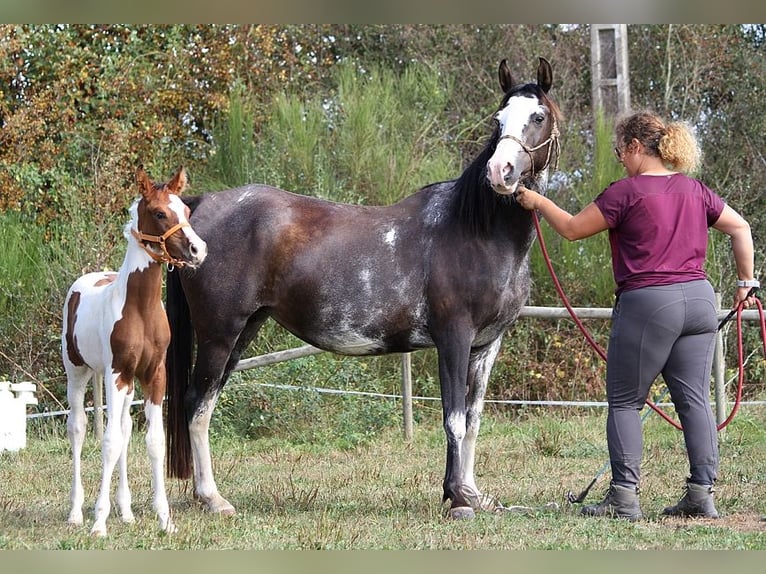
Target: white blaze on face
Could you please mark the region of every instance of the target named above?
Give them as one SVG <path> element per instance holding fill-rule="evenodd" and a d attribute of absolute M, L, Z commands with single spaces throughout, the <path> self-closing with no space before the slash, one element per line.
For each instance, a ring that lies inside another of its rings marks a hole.
<path fill-rule="evenodd" d="M 205 241 L 200 238 L 191 226 L 186 226 L 181 229 L 191 244 L 195 248 L 192 250 L 196 255 L 196 264 L 199 265 L 204 261 L 207 253 L 207 249 Z M 170 207 L 177 216 L 179 222 L 189 223 L 186 214 L 186 207 L 182 200 L 176 195 L 170 194 Z"/>
<path fill-rule="evenodd" d="M 534 97 L 520 96 L 515 96 L 510 98 L 506 106 L 496 113 L 495 117 L 498 122 L 501 138 L 494 153 L 487 164 L 488 178 L 495 192 L 509 194 L 514 192 L 518 184 L 521 174 L 529 168 L 530 158 L 519 143 L 509 136 L 524 142 L 523 132 L 536 113 L 545 115 L 546 111 Z"/>

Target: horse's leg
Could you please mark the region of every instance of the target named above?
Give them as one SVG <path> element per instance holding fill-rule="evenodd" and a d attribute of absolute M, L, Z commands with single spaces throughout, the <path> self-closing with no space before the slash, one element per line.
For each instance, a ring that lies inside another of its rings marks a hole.
<path fill-rule="evenodd" d="M 164 477 L 165 443 L 165 435 L 162 416 L 162 404 L 154 404 L 148 397 L 144 404 L 145 415 L 147 422 L 146 446 L 152 470 L 153 506 L 157 514 L 160 528 L 169 533 L 173 533 L 177 530 L 172 520 L 166 492 Z M 157 390 L 157 395 L 164 396 L 164 391 Z M 164 379 L 164 367 L 160 375 Z"/>
<path fill-rule="evenodd" d="M 135 521 L 131 506 L 132 502 L 128 479 L 128 451 L 132 433 L 133 422 L 130 411 L 131 405 L 134 395 L 134 389 L 125 395 L 122 411 L 119 413 L 122 439 L 122 445 L 118 462 L 118 473 L 119 479 L 115 495 L 115 499 L 120 510 L 120 515 L 123 522 L 130 523 Z"/>
<path fill-rule="evenodd" d="M 72 472 L 72 485 L 70 497 L 70 511 L 67 522 L 74 525 L 80 525 L 83 521 L 82 507 L 84 502 L 84 491 L 81 479 L 81 459 L 82 449 L 87 429 L 87 418 L 84 407 L 84 400 L 87 384 L 93 374 L 87 367 L 76 367 L 65 361 L 67 376 L 67 399 L 70 410 L 67 420 L 67 432 L 71 446 L 73 467 Z"/>
<path fill-rule="evenodd" d="M 235 509 L 231 503 L 220 495 L 213 473 L 211 454 L 209 443 L 209 428 L 212 414 L 217 402 L 219 391 L 211 391 L 200 401 L 198 409 L 190 420 L 189 426 L 194 464 L 194 488 L 195 494 L 205 506 L 208 511 L 225 515 L 235 514 Z"/>
<path fill-rule="evenodd" d="M 107 411 L 107 423 L 102 442 L 102 477 L 99 494 L 95 506 L 95 520 L 90 534 L 101 536 L 107 536 L 106 522 L 111 508 L 110 499 L 111 478 L 123 447 L 122 424 L 121 420 L 127 389 L 117 390 L 114 374 L 107 369 L 105 376 L 105 384 Z"/>
<path fill-rule="evenodd" d="M 212 462 L 209 441 L 209 426 L 220 392 L 240 357 L 268 317 L 267 313 L 254 313 L 245 323 L 230 322 L 228 332 L 215 334 L 208 332 L 198 336 L 199 343 L 197 357 L 193 377 L 193 384 L 187 397 L 187 406 L 192 409 L 188 414 L 190 436 L 194 465 L 194 486 L 196 495 L 210 512 L 231 515 L 236 512 L 232 504 L 220 495 L 213 475 Z M 215 328 L 206 324 L 207 329 Z"/>
<path fill-rule="evenodd" d="M 468 377 L 468 387 L 466 411 L 466 433 L 463 443 L 463 460 L 461 480 L 465 494 L 475 509 L 495 510 L 498 506 L 494 498 L 483 496 L 476 484 L 474 475 L 475 449 L 480 426 L 480 419 L 484 404 L 484 399 L 492 367 L 501 346 L 502 336 L 490 345 L 478 351 L 472 353 L 469 360 Z"/>
<path fill-rule="evenodd" d="M 446 467 L 443 485 L 443 501 L 450 500 L 451 505 L 449 513 L 452 518 L 474 518 L 474 512 L 469 501 L 465 496 L 462 484 L 464 456 L 463 449 L 463 442 L 466 435 L 466 378 L 468 369 L 470 342 L 469 334 L 462 329 L 452 327 L 451 332 L 452 336 L 447 338 L 441 343 L 437 342 L 441 395 L 443 411 L 443 424 L 446 436 Z"/>

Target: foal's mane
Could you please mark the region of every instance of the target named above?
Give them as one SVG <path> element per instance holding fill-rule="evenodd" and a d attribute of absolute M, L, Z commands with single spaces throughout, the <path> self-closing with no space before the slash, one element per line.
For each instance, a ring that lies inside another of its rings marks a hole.
<path fill-rule="evenodd" d="M 455 182 L 456 200 L 455 208 L 457 216 L 468 232 L 475 235 L 486 236 L 490 233 L 498 210 L 511 208 L 520 209 L 512 196 L 497 194 L 490 186 L 486 176 L 487 163 L 497 147 L 500 135 L 499 126 L 496 125 L 486 145 L 471 162 Z M 498 109 L 502 109 L 511 97 L 524 93 L 533 95 L 542 101 L 550 110 L 556 122 L 560 123 L 562 116 L 560 109 L 543 91 L 538 85 L 529 83 L 515 86 L 505 95 Z M 524 181 L 528 187 L 537 187 L 534 181 Z M 550 160 L 555 164 L 555 157 Z"/>

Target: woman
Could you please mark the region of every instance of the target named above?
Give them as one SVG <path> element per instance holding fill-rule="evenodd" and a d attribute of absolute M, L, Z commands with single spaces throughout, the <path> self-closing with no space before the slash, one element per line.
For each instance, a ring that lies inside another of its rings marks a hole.
<path fill-rule="evenodd" d="M 578 214 L 572 215 L 547 198 L 520 186 L 515 198 L 526 210 L 536 209 L 558 234 L 574 242 L 608 229 L 616 291 L 607 359 L 606 389 L 609 406 L 606 428 L 612 478 L 606 497 L 600 503 L 582 507 L 582 514 L 638 520 L 643 516 L 638 497 L 642 448 L 642 427 L 639 415 L 655 377 L 662 373 L 682 425 L 690 469 L 685 493 L 676 505 L 663 509 L 665 515 L 719 517 L 713 501 L 713 486 L 717 478 L 719 459 L 716 426 L 709 400 L 711 371 L 717 325 L 716 302 L 713 289 L 704 271 L 709 226 L 730 236 L 738 278 L 733 304 L 748 307 L 755 302 L 747 294 L 755 285 L 753 243 L 749 223 L 704 184 L 684 174 L 695 170 L 701 157 L 695 137 L 685 124 L 678 122 L 666 124 L 653 112 L 639 112 L 621 120 L 616 127 L 616 154 L 628 176 L 610 185 Z"/>

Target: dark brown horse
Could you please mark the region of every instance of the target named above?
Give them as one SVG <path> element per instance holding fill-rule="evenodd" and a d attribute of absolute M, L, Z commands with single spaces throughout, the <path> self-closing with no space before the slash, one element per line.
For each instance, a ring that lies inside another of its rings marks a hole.
<path fill-rule="evenodd" d="M 512 194 L 519 182 L 539 189 L 545 186 L 548 166 L 558 153 L 558 108 L 547 95 L 553 81 L 550 63 L 540 58 L 536 83 L 515 84 L 505 60 L 498 67 L 503 97 L 495 118 L 497 124 L 487 146 L 456 180 L 430 184 L 394 205 L 372 207 L 338 204 L 258 184 L 187 198 L 194 228 L 209 246 L 207 262 L 193 273 L 173 272 L 168 278 L 167 305 L 173 336 L 168 358 L 169 426 L 168 458 L 170 475 L 189 478 L 193 465 L 195 493 L 212 512 L 233 513 L 234 507 L 220 495 L 213 477 L 208 437 L 209 424 L 217 399 L 235 364 L 269 316 L 299 338 L 324 350 L 347 355 L 371 355 L 408 352 L 436 346 L 447 447 L 443 499 L 451 502 L 451 517 L 473 517 L 475 509 L 495 506 L 477 487 L 474 476 L 475 447 L 488 378 L 505 332 L 518 316 L 529 292 L 528 252 L 534 238 L 533 216 L 515 203 Z M 194 327 L 197 343 L 195 369 L 191 367 Z"/>

